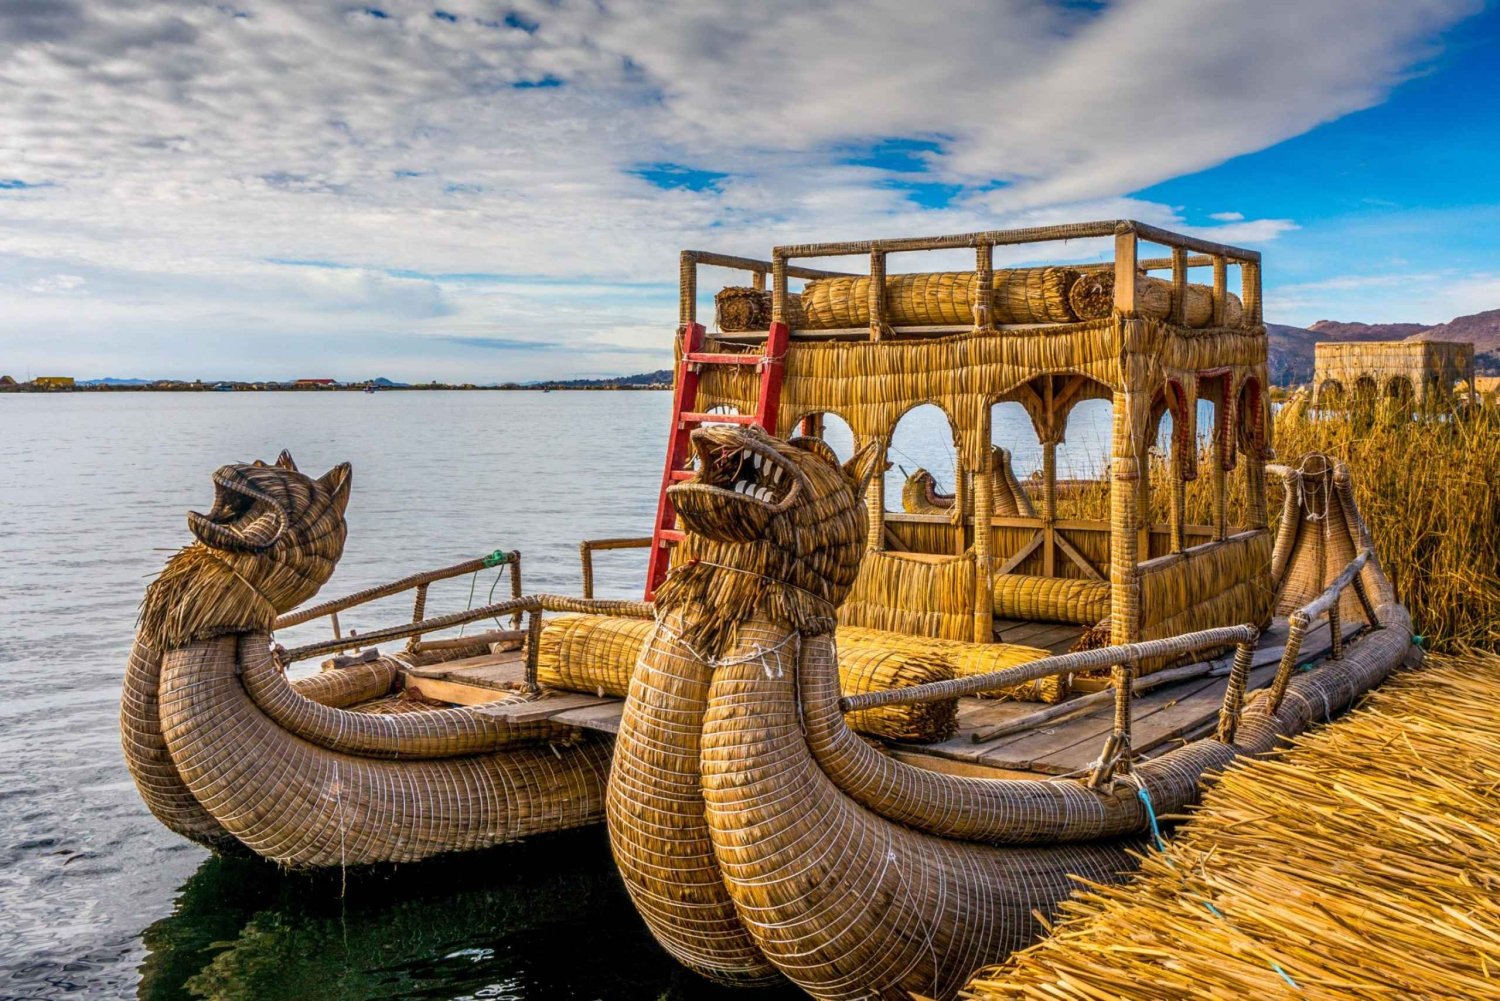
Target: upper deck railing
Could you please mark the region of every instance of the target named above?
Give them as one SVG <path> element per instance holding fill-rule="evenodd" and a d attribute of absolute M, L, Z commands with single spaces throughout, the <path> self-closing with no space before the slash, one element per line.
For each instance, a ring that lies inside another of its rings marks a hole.
<path fill-rule="evenodd" d="M 1173 287 L 1173 321 L 1182 324 L 1188 268 L 1212 267 L 1214 322 L 1222 321 L 1227 291 L 1227 266 L 1232 262 L 1241 268 L 1244 327 L 1258 327 L 1262 322 L 1260 252 L 1181 234 L 1133 220 L 1108 220 L 1092 222 L 936 236 L 785 245 L 774 248 L 770 262 L 688 249 L 682 253 L 680 263 L 680 325 L 697 322 L 697 270 L 700 265 L 725 267 L 750 272 L 754 288 L 765 290 L 767 274 L 771 276 L 772 310 L 774 320 L 785 322 L 788 280 L 849 276 L 850 272 L 824 271 L 792 263 L 797 260 L 868 254 L 870 282 L 870 338 L 880 340 L 887 334 L 884 281 L 888 254 L 972 248 L 975 252 L 975 330 L 988 326 L 988 304 L 980 299 L 981 290 L 990 288 L 994 247 L 1113 237 L 1115 242 L 1114 261 L 1070 266 L 1083 270 L 1114 268 L 1114 311 L 1122 317 L 1137 316 L 1135 273 L 1140 270 L 1171 270 Z M 1137 244 L 1142 240 L 1170 248 L 1170 258 L 1140 259 Z"/>

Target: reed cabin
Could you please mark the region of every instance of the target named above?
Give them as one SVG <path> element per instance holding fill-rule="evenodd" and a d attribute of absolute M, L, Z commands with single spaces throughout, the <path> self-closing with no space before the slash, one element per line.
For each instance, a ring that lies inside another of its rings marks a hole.
<path fill-rule="evenodd" d="M 951 427 L 958 471 L 952 509 L 941 514 L 894 511 L 878 478 L 869 493 L 869 550 L 859 583 L 840 614 L 849 624 L 975 642 L 1029 637 L 1057 650 L 1105 622 L 1113 644 L 1268 617 L 1271 595 L 1265 577 L 1243 572 L 1247 566 L 1270 567 L 1264 465 L 1270 454 L 1259 254 L 1125 221 L 911 239 L 797 245 L 776 248 L 767 262 L 689 250 L 681 255 L 679 353 L 759 352 L 776 324 L 787 327 L 774 428 L 817 435 L 830 414 L 847 424 L 858 446 L 871 441 L 886 450 L 903 415 L 926 403 L 941 408 Z M 1073 408 L 1088 399 L 1111 401 L 1113 422 L 1104 508 L 1092 517 L 1071 516 L 1066 502 L 1079 485 L 1058 483 L 1056 456 Z M 991 438 L 992 408 L 1010 401 L 1025 409 L 1043 456 L 1032 514 L 997 513 L 996 448 L 1013 444 Z M 703 365 L 694 410 L 754 414 L 764 374 L 751 366 Z M 1048 245 L 1093 238 L 1113 241 L 1114 260 L 1095 264 L 996 269 L 995 252 L 1044 256 Z M 698 318 L 700 269 L 727 268 L 749 273 L 750 286 L 719 294 L 719 330 L 704 333 Z M 1167 497 L 1153 497 L 1148 453 L 1167 414 L 1171 419 Z M 895 272 L 892 258 L 919 268 L 923 257 L 957 249 L 973 253 L 972 272 Z M 1206 472 L 1213 485 L 1212 516 L 1202 525 L 1187 522 L 1185 484 Z M 867 274 L 812 269 L 806 261 L 867 256 Z M 1214 426 L 1198 428 L 1198 400 L 1213 401 Z M 725 310 L 748 295 L 764 300 L 764 309 Z M 1229 291 L 1230 269 L 1238 271 L 1238 296 Z M 1147 257 L 1142 245 L 1161 247 L 1163 256 Z M 767 329 L 742 329 L 759 316 Z M 1200 454 L 1200 432 L 1212 447 Z"/>

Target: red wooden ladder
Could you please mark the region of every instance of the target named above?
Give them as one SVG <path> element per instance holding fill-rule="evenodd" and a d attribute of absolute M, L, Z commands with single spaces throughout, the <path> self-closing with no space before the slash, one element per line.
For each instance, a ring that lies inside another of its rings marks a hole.
<path fill-rule="evenodd" d="M 672 427 L 654 527 L 645 597 L 649 602 L 666 576 L 670 563 L 670 547 L 683 539 L 683 533 L 676 528 L 676 512 L 666 490 L 674 483 L 692 478 L 690 436 L 692 431 L 706 422 L 757 425 L 769 434 L 775 434 L 789 330 L 784 323 L 772 323 L 762 354 L 707 353 L 702 351 L 705 329 L 700 323 L 689 323 L 683 328 L 679 367 L 674 388 Z M 715 365 L 755 365 L 761 374 L 757 403 L 754 414 L 713 414 L 698 411 L 698 387 L 703 367 Z"/>

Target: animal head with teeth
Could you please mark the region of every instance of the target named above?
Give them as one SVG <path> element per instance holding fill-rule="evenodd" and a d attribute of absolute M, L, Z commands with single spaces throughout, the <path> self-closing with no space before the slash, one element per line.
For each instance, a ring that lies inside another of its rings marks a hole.
<path fill-rule="evenodd" d="M 842 467 L 827 444 L 811 437 L 782 441 L 752 427 L 708 426 L 691 435 L 697 470 L 693 478 L 667 490 L 687 536 L 673 572 L 658 593 L 657 605 L 664 610 L 693 607 L 690 628 L 700 640 L 727 640 L 735 624 L 756 615 L 790 623 L 807 634 L 831 630 L 833 612 L 853 583 L 865 545 L 865 512 L 861 498 L 875 465 L 875 450 L 868 446 Z"/>
<path fill-rule="evenodd" d="M 332 573 L 342 553 L 347 531 L 344 516 L 349 497 L 351 474 L 347 462 L 314 479 L 298 471 L 290 455 L 284 450 L 273 465 L 261 461 L 223 466 L 214 473 L 215 501 L 207 513 L 189 512 L 188 525 L 197 541 L 175 554 L 155 582 L 148 587 L 141 614 L 141 634 L 156 641 L 157 648 L 179 646 L 194 639 L 252 628 L 269 628 L 271 620 L 315 594 Z"/>

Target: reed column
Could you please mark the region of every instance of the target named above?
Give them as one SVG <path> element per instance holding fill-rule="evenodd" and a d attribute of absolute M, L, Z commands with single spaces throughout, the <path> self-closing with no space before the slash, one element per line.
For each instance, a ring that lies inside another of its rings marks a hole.
<path fill-rule="evenodd" d="M 973 487 L 973 541 L 975 573 L 974 603 L 974 642 L 985 643 L 993 640 L 993 560 L 991 543 L 994 491 L 993 450 L 986 450 L 986 457 L 975 472 Z"/>
<path fill-rule="evenodd" d="M 1169 523 L 1170 553 L 1180 553 L 1186 548 L 1185 525 L 1185 499 L 1187 475 L 1190 467 L 1186 450 L 1197 446 L 1192 435 L 1188 434 L 1190 425 L 1186 424 L 1186 394 L 1179 398 L 1173 384 L 1169 382 L 1166 388 L 1169 398 L 1169 411 L 1173 416 L 1173 431 L 1171 439 L 1170 473 L 1169 477 L 1171 489 Z"/>
<path fill-rule="evenodd" d="M 690 251 L 683 251 L 680 256 L 679 321 L 679 331 L 685 330 L 688 326 L 696 321 L 697 279 L 697 257 Z"/>
<path fill-rule="evenodd" d="M 1139 638 L 1139 605 L 1138 564 L 1140 559 L 1137 503 L 1139 495 L 1138 485 L 1142 472 L 1139 465 L 1139 441 L 1142 436 L 1141 393 L 1133 390 L 1116 390 L 1113 399 L 1113 437 L 1110 499 L 1111 513 L 1110 522 L 1111 644 L 1136 642 Z"/>
<path fill-rule="evenodd" d="M 881 551 L 885 549 L 884 539 L 885 527 L 885 492 L 886 440 L 876 437 L 877 459 L 875 465 L 875 473 L 871 478 L 866 493 L 867 519 L 867 550 L 872 551 Z M 856 451 L 865 444 L 861 442 L 856 445 Z"/>
<path fill-rule="evenodd" d="M 975 330 L 987 330 L 992 328 L 991 309 L 993 294 L 993 246 L 989 244 L 981 244 L 976 247 L 975 285 L 973 290 L 972 305 Z"/>

